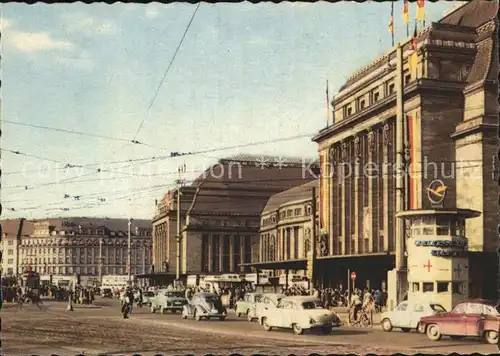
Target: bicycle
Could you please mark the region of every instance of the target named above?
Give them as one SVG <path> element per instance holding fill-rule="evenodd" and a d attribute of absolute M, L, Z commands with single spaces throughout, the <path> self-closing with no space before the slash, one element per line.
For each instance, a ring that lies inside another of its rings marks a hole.
<path fill-rule="evenodd" d="M 351 307 L 348 316 L 348 325 L 352 326 L 353 327 L 367 327 L 371 325 L 372 325 L 372 321 L 371 314 L 365 307 L 361 307 L 363 308 L 358 312 L 357 318 L 354 317 L 354 313 L 355 309 Z"/>

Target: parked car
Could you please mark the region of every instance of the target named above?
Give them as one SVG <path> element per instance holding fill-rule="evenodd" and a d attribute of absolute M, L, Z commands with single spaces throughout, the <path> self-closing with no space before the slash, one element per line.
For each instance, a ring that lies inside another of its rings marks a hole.
<path fill-rule="evenodd" d="M 150 309 L 151 313 L 155 313 L 157 309 L 163 314 L 169 311 L 175 314 L 177 311 L 181 312 L 183 308 L 188 302 L 184 295 L 184 292 L 174 290 L 160 289 L 154 297 L 150 299 L 151 303 Z"/>
<path fill-rule="evenodd" d="M 284 294 L 272 293 L 265 293 L 255 305 L 255 309 L 250 310 L 249 316 L 253 319 L 251 320 L 257 319 L 260 324 L 262 319 L 261 317 L 262 313 L 267 310 L 272 309 L 276 309 L 280 300 L 286 297 Z"/>
<path fill-rule="evenodd" d="M 187 304 L 183 306 L 182 313 L 182 318 L 187 319 L 188 317 L 192 317 L 196 320 L 199 321 L 203 319 L 208 319 L 217 318 L 222 321 L 226 319 L 227 315 L 227 310 L 222 304 L 220 297 L 214 293 L 199 292 L 201 293 L 195 293 L 192 298 Z"/>
<path fill-rule="evenodd" d="M 152 300 L 155 296 L 155 292 L 145 291 L 142 296 L 142 303 L 145 305 L 151 306 L 152 302 Z"/>
<path fill-rule="evenodd" d="M 323 333 L 327 334 L 331 333 L 336 316 L 333 312 L 325 308 L 320 300 L 314 297 L 308 296 L 293 296 L 282 298 L 278 303 L 277 308 L 271 308 L 265 309 L 260 317 L 261 323 L 266 331 L 270 331 L 273 328 L 291 328 L 295 333 L 299 335 L 303 334 L 304 330 L 313 329 L 320 329 Z"/>
<path fill-rule="evenodd" d="M 440 340 L 443 336 L 449 336 L 453 339 L 461 339 L 465 337 L 480 337 L 490 344 L 498 344 L 500 321 L 500 313 L 495 307 L 496 303 L 488 300 L 476 299 L 478 300 L 472 300 L 458 304 L 451 312 L 445 313 L 441 313 L 431 316 L 424 317 L 420 319 L 420 326 L 427 335 L 430 340 L 436 341 Z"/>
<path fill-rule="evenodd" d="M 417 302 L 404 301 L 398 305 L 398 307 L 393 311 L 386 312 L 381 315 L 381 326 L 384 331 L 389 332 L 394 328 L 399 328 L 404 332 L 408 332 L 412 329 L 419 331 L 419 323 L 421 318 L 424 317 L 446 312 L 445 308 L 439 304 L 415 301 Z"/>
<path fill-rule="evenodd" d="M 259 293 L 245 293 L 243 300 L 237 301 L 235 310 L 237 315 L 235 316 L 240 317 L 244 315 L 248 318 L 249 322 L 253 320 L 255 312 L 256 302 L 257 304 L 263 295 Z"/>

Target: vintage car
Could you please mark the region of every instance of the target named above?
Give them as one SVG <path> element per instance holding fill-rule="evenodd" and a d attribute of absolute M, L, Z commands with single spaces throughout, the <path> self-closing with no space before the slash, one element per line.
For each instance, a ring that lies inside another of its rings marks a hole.
<path fill-rule="evenodd" d="M 261 297 L 257 303 L 255 303 L 255 308 L 251 309 L 248 318 L 251 322 L 255 319 L 260 323 L 262 319 L 260 317 L 264 311 L 268 310 L 271 308 L 276 309 L 279 302 L 282 298 L 287 297 L 283 294 L 275 293 L 264 293 Z"/>
<path fill-rule="evenodd" d="M 333 325 L 337 316 L 332 312 L 324 307 L 321 301 L 315 297 L 307 296 L 289 296 L 281 299 L 276 308 L 272 308 L 264 309 L 260 316 L 260 322 L 266 331 L 270 331 L 273 327 L 280 328 L 291 328 L 295 333 L 299 335 L 303 334 L 304 330 L 311 329 L 320 329 L 323 333 L 327 334 L 331 333 Z"/>
<path fill-rule="evenodd" d="M 101 297 L 104 298 L 113 298 L 113 292 L 111 288 L 103 288 L 101 291 Z"/>
<path fill-rule="evenodd" d="M 235 311 L 237 317 L 246 316 L 250 322 L 255 318 L 255 311 L 256 305 L 263 295 L 259 293 L 245 293 L 243 300 L 237 301 Z"/>
<path fill-rule="evenodd" d="M 421 318 L 419 328 L 426 333 L 429 339 L 435 341 L 439 340 L 444 336 L 449 336 L 453 339 L 461 339 L 467 337 L 483 337 L 488 344 L 498 344 L 500 321 L 500 313 L 495 309 L 496 302 L 479 299 L 460 303 L 450 312 L 438 314 Z"/>
<path fill-rule="evenodd" d="M 227 310 L 222 304 L 220 297 L 214 293 L 201 292 L 199 293 L 195 293 L 189 303 L 183 306 L 182 313 L 182 318 L 187 319 L 188 317 L 192 317 L 196 320 L 199 321 L 203 319 L 209 319 L 216 318 L 222 321 L 226 319 L 227 315 Z"/>
<path fill-rule="evenodd" d="M 151 306 L 152 300 L 155 296 L 155 294 L 154 292 L 146 291 L 142 293 L 142 304 Z M 141 295 L 137 296 L 140 297 L 140 296 Z"/>
<path fill-rule="evenodd" d="M 394 328 L 399 328 L 404 332 L 409 332 L 412 328 L 418 331 L 420 319 L 423 317 L 435 315 L 447 311 L 440 304 L 416 301 L 414 302 L 404 301 L 398 305 L 398 306 L 395 310 L 386 312 L 381 315 L 381 326 L 384 331 L 389 332 Z"/>
<path fill-rule="evenodd" d="M 180 291 L 164 289 L 160 289 L 154 297 L 150 299 L 151 305 L 150 307 L 151 313 L 155 313 L 157 309 L 162 313 L 169 311 L 173 313 L 178 312 L 176 311 L 182 312 L 183 308 L 188 302 L 184 295 L 184 292 Z"/>

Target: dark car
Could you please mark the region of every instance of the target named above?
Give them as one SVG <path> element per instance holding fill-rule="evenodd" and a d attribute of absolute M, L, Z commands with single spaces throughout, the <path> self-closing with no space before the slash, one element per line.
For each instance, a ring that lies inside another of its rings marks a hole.
<path fill-rule="evenodd" d="M 437 314 L 421 318 L 419 328 L 425 332 L 430 340 L 436 341 L 441 339 L 442 336 L 449 336 L 453 339 L 461 339 L 467 337 L 483 337 L 488 344 L 498 344 L 500 321 L 500 314 L 495 307 L 496 303 L 492 301 L 480 299 L 459 303 L 451 312 Z"/>
<path fill-rule="evenodd" d="M 222 321 L 227 317 L 227 311 L 218 295 L 213 293 L 207 293 L 203 292 L 194 294 L 190 302 L 183 306 L 182 314 L 182 318 L 187 319 L 188 317 L 192 317 L 199 322 L 202 319 L 209 319 L 216 318 Z"/>

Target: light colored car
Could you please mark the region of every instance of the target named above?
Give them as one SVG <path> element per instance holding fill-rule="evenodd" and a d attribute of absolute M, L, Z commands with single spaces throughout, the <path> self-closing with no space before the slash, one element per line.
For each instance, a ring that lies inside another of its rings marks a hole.
<path fill-rule="evenodd" d="M 280 300 L 276 308 L 269 308 L 263 311 L 261 317 L 261 324 L 267 332 L 275 328 L 291 328 L 298 335 L 303 334 L 304 330 L 313 329 L 320 329 L 323 333 L 327 334 L 331 333 L 333 325 L 336 315 L 328 309 L 325 309 L 321 301 L 315 297 L 307 296 L 293 296 L 287 297 Z"/>
<path fill-rule="evenodd" d="M 440 304 L 416 301 L 412 302 L 406 301 L 400 303 L 396 309 L 392 311 L 386 312 L 381 315 L 381 326 L 384 331 L 389 332 L 394 328 L 399 328 L 404 332 L 408 332 L 414 329 L 420 332 L 423 332 L 419 329 L 420 318 L 447 312 Z"/>
<path fill-rule="evenodd" d="M 201 293 L 195 293 L 189 303 L 183 306 L 182 313 L 182 318 L 185 319 L 192 316 L 195 320 L 199 321 L 203 319 L 211 319 L 215 318 L 221 321 L 225 320 L 227 316 L 227 311 L 225 307 L 224 307 L 220 298 L 217 294 L 213 293 L 199 292 Z"/>
<path fill-rule="evenodd" d="M 262 319 L 260 316 L 267 310 L 272 309 L 276 309 L 280 300 L 286 297 L 284 294 L 272 293 L 263 293 L 259 301 L 256 303 L 254 308 L 250 310 L 248 318 L 253 320 L 256 319 L 260 324 Z"/>
<path fill-rule="evenodd" d="M 155 313 L 158 309 L 162 314 L 168 311 L 174 313 L 178 311 L 181 312 L 184 306 L 188 304 L 188 302 L 184 295 L 184 292 L 181 291 L 161 289 L 153 298 L 150 298 L 151 305 L 150 308 L 152 313 Z"/>
<path fill-rule="evenodd" d="M 246 316 L 250 322 L 254 317 L 256 305 L 263 295 L 259 293 L 245 293 L 243 300 L 237 301 L 235 310 L 237 317 Z"/>

